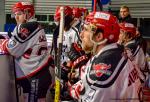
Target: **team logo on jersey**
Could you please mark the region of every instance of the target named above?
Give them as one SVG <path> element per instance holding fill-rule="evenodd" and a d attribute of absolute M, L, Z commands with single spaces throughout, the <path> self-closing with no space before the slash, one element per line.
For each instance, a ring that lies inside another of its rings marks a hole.
<path fill-rule="evenodd" d="M 94 64 L 93 67 L 94 72 L 97 77 L 100 77 L 105 74 L 105 75 L 109 75 L 110 76 L 112 72 L 107 69 L 110 69 L 111 68 L 111 64 L 108 65 L 104 63 L 100 63 L 98 64 Z"/>
<path fill-rule="evenodd" d="M 12 40 L 10 40 L 8 44 L 8 48 L 12 48 L 16 45 L 16 41 Z"/>
<path fill-rule="evenodd" d="M 21 28 L 20 31 L 19 35 L 22 40 L 23 38 L 23 40 L 27 38 L 28 37 L 30 32 L 29 31 L 27 28 Z"/>

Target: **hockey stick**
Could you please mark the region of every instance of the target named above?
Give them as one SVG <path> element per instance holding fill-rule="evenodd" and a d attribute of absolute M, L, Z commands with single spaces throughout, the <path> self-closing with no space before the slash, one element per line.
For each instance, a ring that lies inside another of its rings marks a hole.
<path fill-rule="evenodd" d="M 54 102 L 59 102 L 60 100 L 60 87 L 61 73 L 61 67 L 60 69 L 61 61 L 61 56 L 62 50 L 63 40 L 64 26 L 64 7 L 60 7 L 60 18 L 61 16 L 60 21 L 59 33 L 58 40 L 58 46 L 57 61 L 55 71 L 55 75 L 56 73 L 55 78 L 55 97 Z"/>

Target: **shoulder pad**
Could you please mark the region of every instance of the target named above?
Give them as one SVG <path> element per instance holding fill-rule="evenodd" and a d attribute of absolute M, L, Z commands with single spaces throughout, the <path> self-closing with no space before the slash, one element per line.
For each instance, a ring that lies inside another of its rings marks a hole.
<path fill-rule="evenodd" d="M 93 85 L 97 87 L 108 87 L 112 85 L 115 81 L 124 67 L 125 63 L 126 65 L 127 59 L 128 58 L 122 57 L 122 51 L 119 51 L 119 49 L 116 50 L 114 49 L 106 51 L 100 55 L 96 58 L 95 57 L 89 69 L 89 72 L 86 77 L 87 81 L 88 84 Z"/>
<path fill-rule="evenodd" d="M 18 42 L 23 42 L 28 39 L 35 35 L 40 29 L 41 31 L 41 27 L 38 22 L 26 22 L 28 23 L 24 23 L 19 26 L 18 25 L 17 32 L 17 36 L 15 36 L 16 40 L 20 41 Z"/>
<path fill-rule="evenodd" d="M 132 54 L 134 54 L 138 46 L 136 43 L 130 43 L 132 44 L 127 44 L 129 45 L 125 46 L 131 50 Z"/>

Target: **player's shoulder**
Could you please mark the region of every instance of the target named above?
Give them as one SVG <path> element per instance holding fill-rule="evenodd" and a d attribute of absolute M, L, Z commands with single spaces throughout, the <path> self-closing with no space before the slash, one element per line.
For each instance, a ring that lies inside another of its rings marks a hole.
<path fill-rule="evenodd" d="M 130 49 L 133 54 L 135 53 L 135 52 L 139 46 L 136 42 L 133 42 L 126 45 L 126 47 Z"/>
<path fill-rule="evenodd" d="M 32 32 L 38 28 L 40 26 L 38 22 L 29 22 L 25 23 L 22 23 L 20 26 L 20 30 L 23 28 L 25 28 Z"/>
<path fill-rule="evenodd" d="M 41 30 L 42 28 L 38 22 L 26 22 L 28 23 L 23 23 L 16 27 L 18 28 L 16 29 L 17 31 L 16 30 L 17 36 L 14 37 L 20 42 L 24 42 L 26 40 L 31 38 Z"/>
<path fill-rule="evenodd" d="M 71 31 L 77 34 L 79 33 L 79 31 L 77 27 L 73 26 L 72 28 L 71 26 Z"/>
<path fill-rule="evenodd" d="M 114 45 L 117 47 L 109 48 L 105 48 L 107 49 L 103 51 L 98 55 L 96 56 L 93 62 L 105 62 L 115 64 L 114 62 L 118 63 L 117 62 L 122 58 L 122 53 L 124 53 L 124 46 L 120 45 L 116 45 L 118 44 Z"/>
<path fill-rule="evenodd" d="M 92 62 L 89 70 L 89 74 L 87 74 L 87 81 L 90 85 L 91 84 L 91 80 L 95 81 L 96 83 L 92 84 L 95 85 L 97 87 L 108 87 L 112 85 L 116 80 L 120 74 L 122 70 L 127 62 L 127 58 L 126 58 L 122 56 L 123 50 L 124 49 L 117 48 L 115 49 L 111 49 L 104 52 L 99 55 L 98 57 L 94 58 Z"/>

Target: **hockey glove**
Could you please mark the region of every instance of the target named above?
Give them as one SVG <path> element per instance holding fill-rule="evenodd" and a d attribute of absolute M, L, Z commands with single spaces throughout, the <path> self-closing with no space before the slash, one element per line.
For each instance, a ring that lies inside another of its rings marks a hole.
<path fill-rule="evenodd" d="M 78 68 L 86 64 L 89 59 L 88 57 L 85 53 L 81 48 L 80 46 L 75 43 L 72 43 L 70 51 L 68 52 L 68 56 L 70 60 L 71 62 L 72 60 L 72 68 Z"/>
<path fill-rule="evenodd" d="M 67 62 L 64 62 L 61 67 L 61 79 L 65 80 L 63 81 L 68 81 L 68 73 L 69 73 L 71 69 L 68 65 Z"/>
<path fill-rule="evenodd" d="M 77 83 L 72 86 L 70 86 L 70 91 L 69 89 L 70 93 L 70 97 L 71 96 L 76 99 L 79 99 L 80 95 L 83 95 L 85 92 L 85 88 L 81 80 L 80 79 Z"/>
<path fill-rule="evenodd" d="M 0 52 L 3 53 L 8 53 L 7 47 L 8 39 L 0 39 Z"/>

